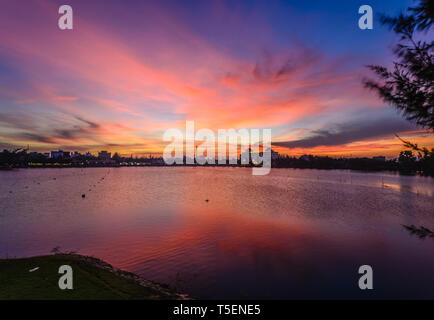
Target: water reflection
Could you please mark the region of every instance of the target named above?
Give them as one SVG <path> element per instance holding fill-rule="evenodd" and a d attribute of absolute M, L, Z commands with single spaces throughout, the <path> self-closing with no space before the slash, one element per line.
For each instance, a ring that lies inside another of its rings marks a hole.
<path fill-rule="evenodd" d="M 419 238 L 424 239 L 427 237 L 429 237 L 434 238 L 434 232 L 429 229 L 425 227 L 421 226 L 419 228 L 413 225 L 409 226 L 405 225 L 402 226 L 412 235 L 417 235 Z"/>
<path fill-rule="evenodd" d="M 168 283 L 201 298 L 434 298 L 433 276 L 434 258 L 434 241 L 419 241 L 399 225 L 434 225 L 432 189 L 432 180 L 381 174 L 367 174 L 337 171 L 279 169 L 264 177 L 252 176 L 249 169 L 230 168 L 96 168 L 92 169 L 64 169 L 24 170 L 1 173 L 3 182 L 0 188 L 0 256 L 27 256 L 48 253 L 55 246 L 104 259 L 113 265 L 155 280 Z M 358 267 L 363 264 L 373 265 L 375 277 L 374 292 L 361 292 L 358 287 Z M 379 184 L 382 180 L 388 185 L 416 187 L 427 192 L 417 194 L 402 189 L 386 188 Z"/>

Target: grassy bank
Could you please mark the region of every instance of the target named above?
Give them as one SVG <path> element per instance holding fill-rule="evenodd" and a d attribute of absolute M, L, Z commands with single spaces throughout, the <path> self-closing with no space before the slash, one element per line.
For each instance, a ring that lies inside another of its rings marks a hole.
<path fill-rule="evenodd" d="M 98 299 L 189 299 L 186 295 L 179 294 L 164 285 L 147 280 L 134 274 L 117 269 L 99 259 L 75 254 L 57 254 L 53 255 L 18 259 L 0 259 L 0 299 L 77 299 L 81 300 Z M 63 275 L 58 272 L 60 265 L 70 265 L 73 270 L 73 290 L 60 290 L 58 284 L 59 278 Z M 38 267 L 40 268 L 32 272 L 28 271 Z"/>

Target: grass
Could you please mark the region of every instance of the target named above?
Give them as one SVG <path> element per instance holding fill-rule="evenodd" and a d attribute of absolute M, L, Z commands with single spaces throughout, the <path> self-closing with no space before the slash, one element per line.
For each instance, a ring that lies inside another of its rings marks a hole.
<path fill-rule="evenodd" d="M 136 275 L 116 269 L 104 262 L 94 258 L 73 254 L 56 254 L 54 255 L 17 259 L 0 259 L 0 300 L 20 300 L 24 299 L 51 300 L 58 300 L 69 299 L 78 300 L 101 299 L 105 300 L 110 299 L 178 299 L 183 297 L 168 288 L 145 279 L 140 284 Z M 58 285 L 59 278 L 63 275 L 58 272 L 60 265 L 70 265 L 73 270 L 73 290 L 61 290 Z M 28 271 L 36 267 L 40 268 L 32 273 Z"/>

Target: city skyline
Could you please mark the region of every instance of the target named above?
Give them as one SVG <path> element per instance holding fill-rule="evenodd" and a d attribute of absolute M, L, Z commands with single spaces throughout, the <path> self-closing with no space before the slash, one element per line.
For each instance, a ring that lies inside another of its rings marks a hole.
<path fill-rule="evenodd" d="M 24 148 L 24 150 L 27 150 L 30 155 L 35 154 L 46 156 L 46 157 L 51 159 L 56 158 L 61 156 L 52 154 L 59 154 L 63 153 L 62 157 L 73 158 L 79 156 L 101 157 L 101 153 L 107 153 L 111 160 L 115 155 L 124 158 L 136 158 L 157 157 L 161 157 L 162 159 L 162 154 L 157 152 L 140 155 L 132 154 L 123 154 L 116 152 L 112 152 L 109 150 L 100 150 L 92 152 L 90 151 L 84 151 L 82 152 L 74 150 L 73 151 L 65 150 L 57 149 L 59 150 L 52 150 L 48 152 L 32 151 L 30 149 Z M 301 158 L 309 156 L 316 156 L 312 154 L 304 154 L 300 156 L 294 154 L 287 153 L 281 154 L 274 149 L 276 148 L 272 148 L 270 152 L 274 155 L 282 156 L 297 157 Z M 388 157 L 381 155 L 379 156 L 375 156 L 369 157 L 375 159 L 375 158 L 394 159 L 398 157 Z M 244 152 L 248 152 L 248 150 L 242 151 L 240 148 L 237 153 L 237 156 L 239 156 Z M 350 155 L 349 157 L 343 155 L 335 158 L 356 158 Z M 215 158 L 217 160 L 218 154 L 216 151 Z M 2 151 L 8 150 L 7 148 Z"/>

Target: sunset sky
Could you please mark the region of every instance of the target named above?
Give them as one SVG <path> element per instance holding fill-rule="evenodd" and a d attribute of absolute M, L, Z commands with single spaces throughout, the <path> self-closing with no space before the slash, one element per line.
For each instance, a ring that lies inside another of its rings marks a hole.
<path fill-rule="evenodd" d="M 414 3 L 410 0 L 342 1 L 294 1 L 106 1 L 72 0 L 66 1 L 30 0 L 23 1 L 3 0 L 0 4 L 0 149 L 30 145 L 30 151 L 44 152 L 57 149 L 95 152 L 102 149 L 120 153 L 141 155 L 161 152 L 167 143 L 162 141 L 163 131 L 172 128 L 185 128 L 185 120 L 194 120 L 197 128 L 223 129 L 256 128 L 272 128 L 273 146 L 277 151 L 293 155 L 310 154 L 340 156 L 397 156 L 403 144 L 395 137 L 395 133 L 427 147 L 434 146 L 433 136 L 402 118 L 396 110 L 380 101 L 374 93 L 363 88 L 362 79 L 370 74 L 365 66 L 369 64 L 392 65 L 392 46 L 398 38 L 378 21 L 379 13 L 395 15 Z M 367 3 L 374 8 L 374 30 L 359 30 L 358 25 L 358 7 Z M 74 11 L 74 29 L 62 31 L 58 27 L 58 7 L 63 4 L 70 4 Z"/>

